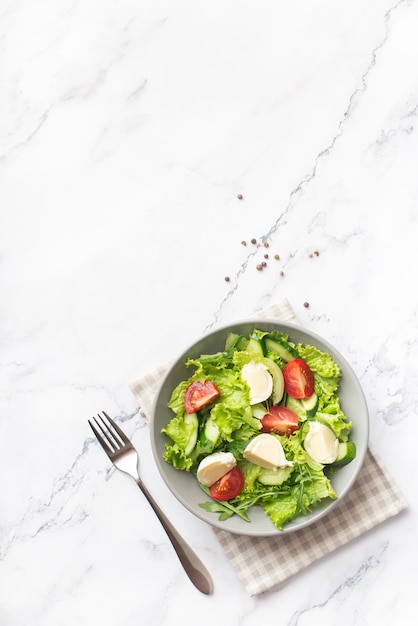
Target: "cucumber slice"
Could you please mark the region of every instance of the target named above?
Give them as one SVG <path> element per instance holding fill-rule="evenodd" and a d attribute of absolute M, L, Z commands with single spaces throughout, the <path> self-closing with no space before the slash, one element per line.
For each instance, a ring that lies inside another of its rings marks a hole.
<path fill-rule="evenodd" d="M 299 357 L 299 355 L 295 349 L 289 344 L 283 340 L 279 340 L 273 339 L 269 337 L 265 337 L 264 342 L 267 350 L 271 352 L 275 352 L 280 358 L 287 362 Z"/>
<path fill-rule="evenodd" d="M 307 413 L 305 408 L 301 400 L 292 397 L 287 395 L 285 403 L 286 407 L 294 411 L 298 416 L 301 421 L 305 421 L 307 418 Z"/>
<path fill-rule="evenodd" d="M 227 336 L 226 338 L 225 345 L 225 350 L 228 351 L 236 346 L 240 337 L 238 334 L 230 332 Z"/>
<path fill-rule="evenodd" d="M 184 418 L 184 422 L 192 425 L 191 435 L 190 433 L 189 439 L 185 448 L 185 454 L 189 456 L 195 447 L 197 440 L 198 432 L 198 428 L 199 424 L 196 412 L 191 414 L 186 414 Z"/>
<path fill-rule="evenodd" d="M 201 445 L 205 452 L 209 451 L 210 452 L 213 450 L 218 441 L 219 436 L 220 432 L 219 428 L 211 416 L 207 420 L 202 433 L 200 441 Z"/>
<path fill-rule="evenodd" d="M 208 454 L 213 451 L 218 440 L 220 432 L 218 426 L 216 425 L 211 417 L 209 417 L 206 422 L 200 436 L 200 446 L 202 451 Z"/>
<path fill-rule="evenodd" d="M 293 467 L 287 466 L 289 467 L 279 468 L 276 470 L 263 469 L 260 474 L 258 478 L 259 482 L 265 485 L 279 485 L 286 481 L 289 477 L 293 470 Z"/>
<path fill-rule="evenodd" d="M 296 399 L 288 395 L 286 399 L 285 405 L 290 409 L 291 409 L 298 415 L 299 419 L 303 421 L 309 418 L 314 417 L 318 409 L 319 403 L 319 398 L 315 392 L 311 397 L 307 398 L 300 399 Z"/>
<path fill-rule="evenodd" d="M 265 416 L 268 411 L 265 406 L 261 403 L 257 403 L 257 404 L 251 406 L 252 416 L 260 420 Z"/>
<path fill-rule="evenodd" d="M 337 457 L 333 465 L 334 466 L 341 467 L 351 462 L 356 456 L 356 447 L 354 442 L 340 442 L 338 448 L 338 452 Z"/>
<path fill-rule="evenodd" d="M 248 344 L 246 350 L 249 352 L 253 354 L 258 354 L 264 356 L 264 354 L 263 345 L 261 341 L 254 337 L 251 337 L 248 342 Z"/>
<path fill-rule="evenodd" d="M 244 336 L 240 336 L 237 341 L 236 346 L 235 345 L 237 351 L 243 351 L 247 349 L 248 344 L 249 340 L 245 337 Z"/>
<path fill-rule="evenodd" d="M 304 398 L 300 400 L 301 403 L 305 411 L 308 418 L 312 417 L 316 414 L 318 407 L 319 403 L 319 399 L 316 393 L 315 392 L 308 398 Z"/>
<path fill-rule="evenodd" d="M 210 417 L 206 422 L 204 431 L 205 433 L 206 438 L 211 441 L 215 445 L 217 442 L 220 433 L 219 428 L 212 418 Z"/>
<path fill-rule="evenodd" d="M 227 336 L 225 343 L 225 351 L 235 350 L 242 351 L 247 349 L 248 344 L 249 340 L 243 336 L 235 333 L 230 332 Z"/>
<path fill-rule="evenodd" d="M 282 372 L 279 366 L 270 358 L 266 357 L 263 361 L 270 373 L 272 377 L 273 381 L 273 387 L 272 398 L 273 404 L 278 404 L 282 400 L 284 393 L 284 380 Z"/>

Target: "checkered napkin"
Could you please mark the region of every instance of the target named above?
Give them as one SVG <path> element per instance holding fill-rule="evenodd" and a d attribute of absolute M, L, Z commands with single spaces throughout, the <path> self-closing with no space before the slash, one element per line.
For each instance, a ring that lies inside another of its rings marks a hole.
<path fill-rule="evenodd" d="M 346 544 L 386 520 L 398 514 L 407 507 L 406 501 L 369 447 L 364 464 L 355 484 L 338 507 L 332 509 L 332 514 L 305 528 L 290 533 L 260 538 L 234 534 L 214 527 L 214 532 L 241 581 L 249 594 L 253 596 L 284 584 L 287 579 L 316 561 Z M 130 384 L 130 388 L 138 402 L 142 413 L 147 418 L 150 414 L 155 393 L 169 364 L 165 364 Z M 276 318 L 280 320 L 297 322 L 297 318 L 286 300 L 258 313 L 258 317 Z"/>

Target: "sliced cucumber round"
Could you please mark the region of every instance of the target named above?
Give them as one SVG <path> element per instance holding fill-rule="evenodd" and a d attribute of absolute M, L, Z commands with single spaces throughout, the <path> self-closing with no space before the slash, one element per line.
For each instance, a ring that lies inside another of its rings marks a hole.
<path fill-rule="evenodd" d="M 266 337 L 264 341 L 267 350 L 271 352 L 275 352 L 280 358 L 287 362 L 288 362 L 298 357 L 299 355 L 295 349 L 289 344 L 283 340 L 278 340 Z"/>
<path fill-rule="evenodd" d="M 258 355 L 264 356 L 264 352 L 263 345 L 261 341 L 255 337 L 251 337 L 248 342 L 246 349 L 249 353 L 256 354 L 260 354 Z"/>
<path fill-rule="evenodd" d="M 242 350 L 246 350 L 248 345 L 249 340 L 243 336 L 236 333 L 229 332 L 227 336 L 225 343 L 225 351 L 236 350 L 240 351 Z"/>
<path fill-rule="evenodd" d="M 353 441 L 348 442 L 339 442 L 337 457 L 333 465 L 339 467 L 346 465 L 352 461 L 356 456 L 356 447 Z"/>
<path fill-rule="evenodd" d="M 289 395 L 287 395 L 285 401 L 285 406 L 295 412 L 298 416 L 300 421 L 306 421 L 307 417 L 306 411 L 303 405 L 301 400 L 293 398 Z"/>
<path fill-rule="evenodd" d="M 225 345 L 225 350 L 227 351 L 235 347 L 238 342 L 240 338 L 240 335 L 230 332 L 228 334 L 226 338 Z"/>
<path fill-rule="evenodd" d="M 316 393 L 315 392 L 308 398 L 304 398 L 300 400 L 301 403 L 305 411 L 308 418 L 313 417 L 316 413 L 318 408 L 319 400 L 319 399 Z"/>
<path fill-rule="evenodd" d="M 265 406 L 261 403 L 258 403 L 251 406 L 251 408 L 252 416 L 260 420 L 265 416 L 268 411 Z"/>
<path fill-rule="evenodd" d="M 282 400 L 284 393 L 284 380 L 282 371 L 278 365 L 271 359 L 267 357 L 263 361 L 270 373 L 272 377 L 273 381 L 273 385 L 272 400 L 274 404 L 278 404 Z"/>
<path fill-rule="evenodd" d="M 290 467 L 278 468 L 277 470 L 263 469 L 258 477 L 258 481 L 265 485 L 280 485 L 288 479 L 294 468 L 289 466 Z"/>
<path fill-rule="evenodd" d="M 199 423 L 198 422 L 198 418 L 196 412 L 191 414 L 186 414 L 184 418 L 185 423 L 191 425 L 191 430 L 190 434 L 189 439 L 185 448 L 185 454 L 189 456 L 195 447 L 197 440 Z"/>

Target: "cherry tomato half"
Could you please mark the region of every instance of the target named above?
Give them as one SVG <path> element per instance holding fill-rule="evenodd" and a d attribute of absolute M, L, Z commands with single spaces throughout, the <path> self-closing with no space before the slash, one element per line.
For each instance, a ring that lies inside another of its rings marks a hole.
<path fill-rule="evenodd" d="M 299 357 L 286 364 L 283 370 L 284 386 L 286 392 L 294 398 L 298 399 L 310 397 L 314 392 L 314 387 L 315 383 L 313 373 L 305 361 Z"/>
<path fill-rule="evenodd" d="M 244 477 L 241 471 L 238 467 L 235 467 L 228 472 L 212 485 L 209 490 L 210 491 L 210 495 L 213 499 L 222 501 L 231 499 L 237 496 L 242 490 L 244 486 Z"/>
<path fill-rule="evenodd" d="M 298 415 L 292 410 L 284 406 L 272 406 L 269 411 L 261 420 L 262 425 L 261 432 L 266 433 L 271 433 L 271 432 L 282 435 L 289 435 L 299 429 L 299 424 Z"/>
<path fill-rule="evenodd" d="M 202 381 L 195 381 L 189 385 L 185 393 L 184 400 L 186 412 L 190 415 L 201 409 L 210 403 L 220 395 L 219 389 L 209 380 Z"/>

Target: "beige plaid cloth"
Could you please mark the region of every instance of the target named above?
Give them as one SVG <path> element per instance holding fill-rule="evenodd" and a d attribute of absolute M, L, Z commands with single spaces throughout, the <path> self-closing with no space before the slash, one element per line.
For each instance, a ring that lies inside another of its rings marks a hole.
<path fill-rule="evenodd" d="M 355 484 L 343 501 L 330 515 L 303 529 L 282 535 L 258 538 L 234 534 L 215 528 L 214 532 L 242 583 L 250 595 L 256 595 L 284 584 L 286 580 L 319 559 L 341 547 L 381 523 L 399 513 L 407 507 L 406 501 L 369 447 L 363 467 Z M 165 364 L 130 384 L 131 389 L 139 404 L 142 413 L 146 419 L 150 413 L 155 393 L 169 364 Z M 297 318 L 286 300 L 260 312 L 256 315 L 296 322 Z"/>

